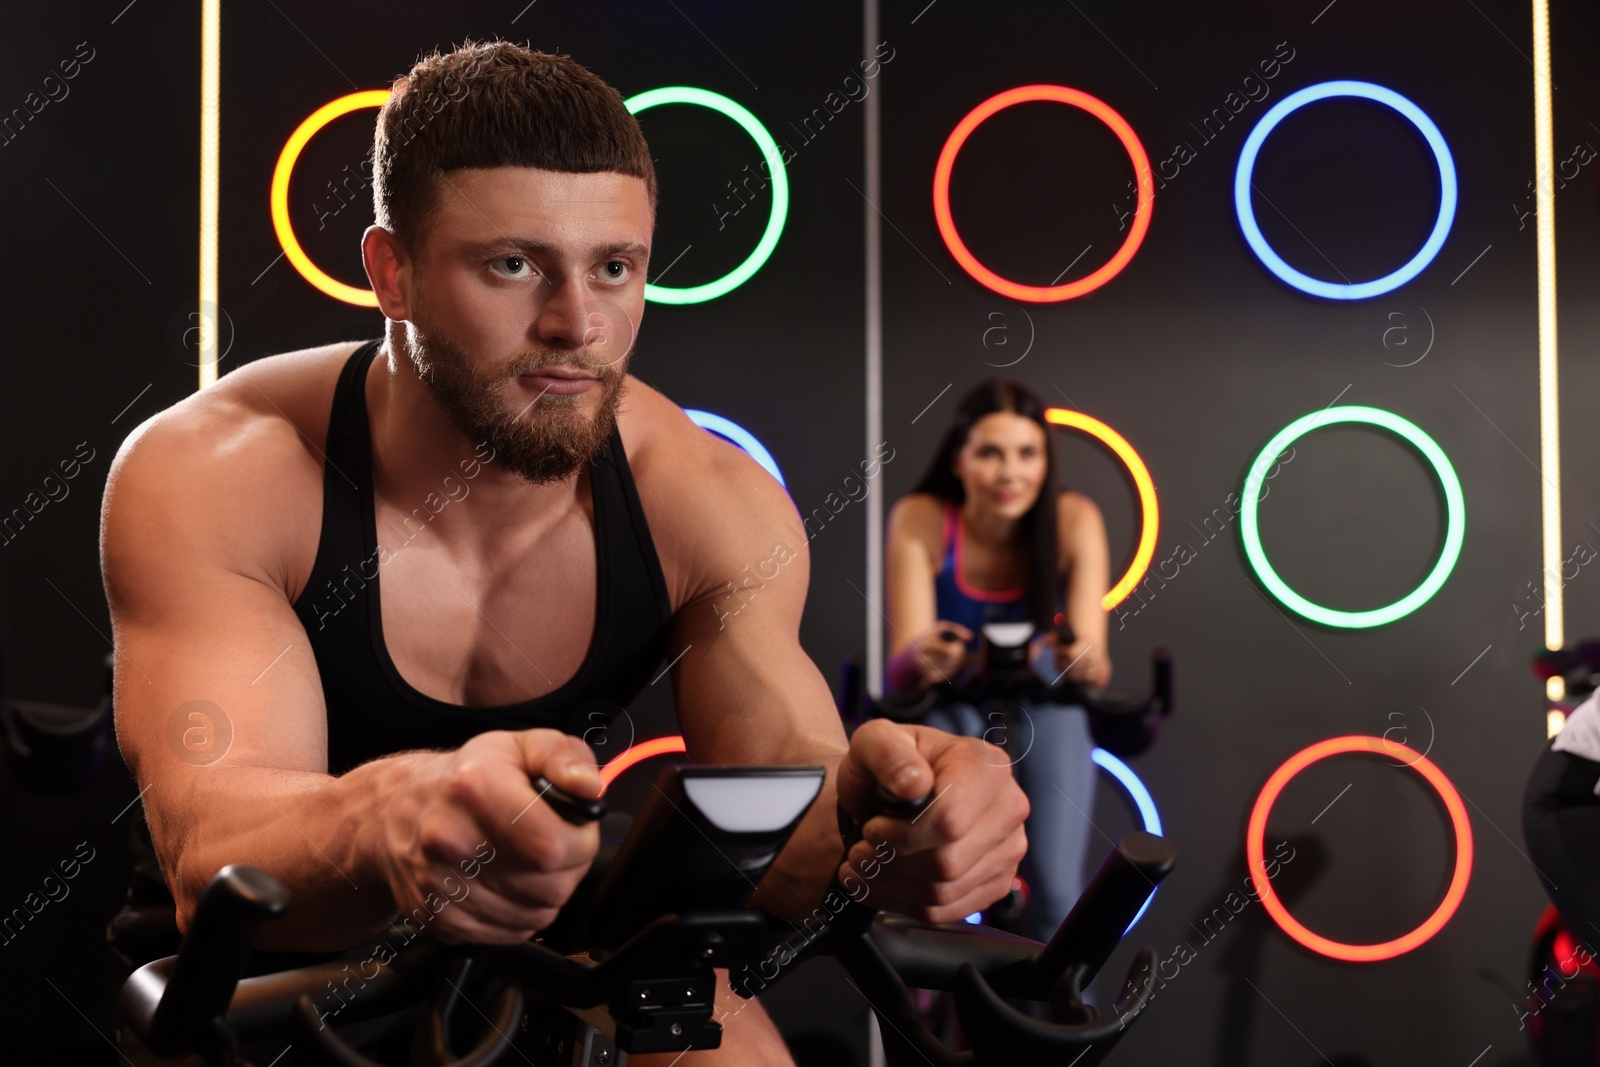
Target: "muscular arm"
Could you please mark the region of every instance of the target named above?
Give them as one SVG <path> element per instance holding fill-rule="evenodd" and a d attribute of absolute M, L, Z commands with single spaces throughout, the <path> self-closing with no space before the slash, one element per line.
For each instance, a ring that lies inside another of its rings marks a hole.
<path fill-rule="evenodd" d="M 290 887 L 296 907 L 269 931 L 289 945 L 311 947 L 331 930 L 312 919 L 342 913 L 345 932 L 355 936 L 377 929 L 393 905 L 363 850 L 360 827 L 370 824 L 370 805 L 387 791 L 386 768 L 375 765 L 337 780 L 326 774 L 326 730 L 321 691 L 308 641 L 282 590 L 273 588 L 265 570 L 239 565 L 258 549 L 259 518 L 242 514 L 246 504 L 175 453 L 186 435 L 159 425 L 145 427 L 126 443 L 111 472 L 102 518 L 101 555 L 116 652 L 115 703 L 118 742 L 142 789 L 146 818 L 168 882 L 178 903 L 179 927 L 185 927 L 200 893 L 218 869 L 230 862 L 249 862 L 273 871 Z M 319 898 L 333 908 L 306 906 Z M 177 484 L 198 474 L 201 484 Z"/>
<path fill-rule="evenodd" d="M 848 746 L 826 683 L 799 645 L 799 627 L 809 575 L 806 534 L 786 493 L 744 453 L 695 429 L 671 476 L 641 480 L 679 488 L 677 502 L 658 508 L 650 527 L 681 548 L 672 650 L 680 721 L 692 759 L 713 763 L 819 763 L 829 769 L 823 791 L 751 899 L 756 907 L 795 922 L 821 902 L 830 879 L 873 867 L 871 891 L 876 906 L 931 922 L 951 922 L 1006 893 L 1027 843 L 1023 825 L 1029 807 L 1002 752 L 990 744 L 927 728 L 874 720 L 857 729 Z M 838 803 L 859 814 L 875 782 L 902 798 L 939 794 L 938 809 L 914 824 L 882 815 L 868 820 L 864 839 L 843 867 L 836 815 Z M 685 457 L 696 452 L 711 459 L 696 467 Z M 869 840 L 895 851 L 881 856 Z"/>
<path fill-rule="evenodd" d="M 761 884 L 752 904 L 780 917 L 798 919 L 822 897 L 842 849 L 835 816 L 835 771 L 848 746 L 828 684 L 800 645 L 799 627 L 809 580 L 809 543 L 794 507 L 778 484 L 742 452 L 706 438 L 723 455 L 711 457 L 698 499 L 684 504 L 684 529 L 668 536 L 693 549 L 686 570 L 691 593 L 677 609 L 668 657 L 677 657 L 672 680 L 688 753 L 695 762 L 717 764 L 822 764 L 828 771 L 822 792 Z"/>
<path fill-rule="evenodd" d="M 279 950 L 336 950 L 359 944 L 416 903 L 421 888 L 475 854 L 474 844 L 491 836 L 471 812 L 506 813 L 501 825 L 534 796 L 522 767 L 546 740 L 523 734 L 486 735 L 455 753 L 405 753 L 372 762 L 335 778 L 326 771 L 326 716 L 319 676 L 306 634 L 275 573 L 273 479 L 282 477 L 282 441 L 219 417 L 197 417 L 192 409 L 142 427 L 124 445 L 111 470 L 102 516 L 101 557 L 115 643 L 116 728 L 119 745 L 137 779 L 158 857 L 185 929 L 200 894 L 221 866 L 242 862 L 268 870 L 286 884 L 294 904 L 287 916 L 264 929 L 259 946 Z M 517 927 L 535 927 L 555 913 L 533 913 L 508 903 L 486 875 L 474 883 L 432 922 L 431 932 L 453 939 L 515 940 Z M 585 849 L 547 836 L 548 810 L 533 810 L 508 835 L 496 832 L 497 877 L 529 861 L 544 871 L 588 864 Z"/>

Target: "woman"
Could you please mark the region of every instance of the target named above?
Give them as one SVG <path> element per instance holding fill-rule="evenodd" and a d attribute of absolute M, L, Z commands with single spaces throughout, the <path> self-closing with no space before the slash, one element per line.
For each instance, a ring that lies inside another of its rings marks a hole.
<path fill-rule="evenodd" d="M 886 687 L 890 693 L 905 694 L 954 678 L 972 662 L 981 626 L 987 622 L 1031 621 L 1039 631 L 1032 657 L 1034 670 L 1047 682 L 1063 676 L 1087 686 L 1104 687 L 1112 673 L 1106 646 L 1107 619 L 1101 604 L 1109 584 L 1109 556 L 1103 519 L 1096 505 L 1083 494 L 1057 488 L 1049 429 L 1042 401 L 1024 385 L 1008 379 L 990 379 L 964 397 L 927 473 L 910 494 L 896 503 L 889 516 L 887 581 L 890 640 Z M 1081 892 L 1083 859 L 1089 843 L 1094 776 L 1086 714 L 1081 708 L 1027 703 L 1008 749 L 1032 810 L 1025 826 L 1030 848 L 1020 870 L 1032 893 L 1024 932 L 1038 940 L 1048 940 Z M 980 736 L 993 727 L 970 703 L 934 708 L 925 723 L 968 736 Z M 1061 644 L 1054 633 L 1059 620 L 1068 623 L 1076 640 Z"/>

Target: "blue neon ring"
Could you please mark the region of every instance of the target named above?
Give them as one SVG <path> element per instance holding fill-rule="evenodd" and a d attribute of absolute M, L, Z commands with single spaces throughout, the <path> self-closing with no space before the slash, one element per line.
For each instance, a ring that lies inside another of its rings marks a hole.
<path fill-rule="evenodd" d="M 1369 82 L 1340 80 L 1312 85 L 1287 96 L 1265 114 L 1248 137 L 1238 160 L 1234 188 L 1236 212 L 1246 241 L 1265 266 L 1286 283 L 1309 294 L 1331 299 L 1363 299 L 1386 293 L 1406 283 L 1427 267 L 1441 248 L 1452 224 L 1457 204 L 1457 184 L 1453 158 L 1438 127 L 1418 106 L 1392 90 Z M 1424 245 L 1406 264 L 1386 276 L 1367 282 L 1344 284 L 1321 281 L 1294 269 L 1270 247 L 1257 225 L 1251 201 L 1251 179 L 1257 156 L 1267 136 L 1289 114 L 1308 103 L 1335 97 L 1358 97 L 1391 106 L 1414 125 L 1430 145 L 1438 165 L 1441 189 L 1438 217 Z"/>
<path fill-rule="evenodd" d="M 1112 776 L 1130 795 L 1140 815 L 1145 832 L 1162 837 L 1162 825 L 1152 796 L 1135 772 L 1118 758 L 1102 748 L 1097 747 L 1092 750 L 1092 761 Z M 1145 914 L 1154 898 L 1154 890 L 1126 929 L 1131 930 Z"/>
<path fill-rule="evenodd" d="M 719 415 L 697 409 L 683 409 L 690 419 L 704 429 L 724 437 L 748 453 L 786 489 L 786 483 L 773 456 L 754 435 L 737 424 Z"/>

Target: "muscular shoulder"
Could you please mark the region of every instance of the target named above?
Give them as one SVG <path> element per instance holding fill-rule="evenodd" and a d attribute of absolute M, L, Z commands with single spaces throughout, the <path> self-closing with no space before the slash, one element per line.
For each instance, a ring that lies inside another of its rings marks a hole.
<path fill-rule="evenodd" d="M 675 609 L 693 599 L 726 589 L 727 582 L 740 578 L 742 565 L 755 566 L 782 544 L 790 556 L 804 554 L 806 538 L 796 510 L 785 489 L 760 464 L 740 448 L 696 425 L 679 406 L 649 385 L 629 375 L 618 423 L 626 454 Z"/>
<path fill-rule="evenodd" d="M 112 465 L 106 491 L 103 537 L 108 566 L 134 552 L 142 568 L 167 558 L 177 565 L 202 552 L 208 561 L 279 587 L 286 585 L 286 557 L 305 523 L 320 518 L 323 451 L 334 384 L 355 343 L 343 343 L 263 358 L 243 366 L 141 423 L 122 443 Z"/>

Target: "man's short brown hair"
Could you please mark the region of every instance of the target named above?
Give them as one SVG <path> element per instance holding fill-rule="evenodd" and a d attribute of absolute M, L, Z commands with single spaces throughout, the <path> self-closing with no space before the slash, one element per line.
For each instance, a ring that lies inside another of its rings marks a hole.
<path fill-rule="evenodd" d="M 379 112 L 373 150 L 373 190 L 376 221 L 415 251 L 439 196 L 442 177 L 453 169 L 522 166 L 576 173 L 617 172 L 645 180 L 653 213 L 658 192 L 651 155 L 639 125 L 616 90 L 568 56 L 544 53 L 502 40 L 476 43 L 469 39 L 452 52 L 427 55 L 394 82 L 391 97 Z"/>

